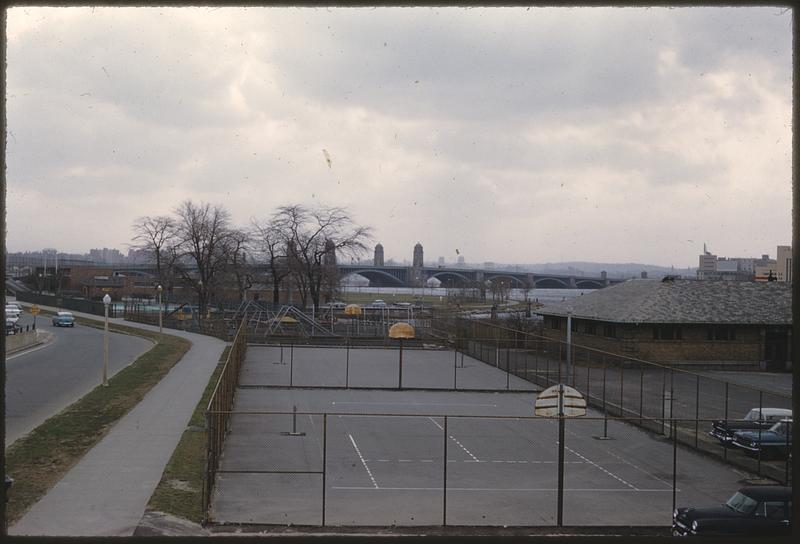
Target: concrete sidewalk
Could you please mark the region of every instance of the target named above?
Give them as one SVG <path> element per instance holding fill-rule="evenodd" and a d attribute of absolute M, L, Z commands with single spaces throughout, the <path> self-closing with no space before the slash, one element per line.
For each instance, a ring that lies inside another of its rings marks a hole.
<path fill-rule="evenodd" d="M 208 336 L 168 329 L 164 332 L 192 341 L 189 351 L 131 412 L 122 418 L 106 436 L 9 530 L 10 535 L 109 536 L 132 536 L 143 515 L 146 505 L 198 402 L 226 344 L 221 340 Z M 156 331 L 157 327 L 129 322 L 116 318 L 108 321 L 122 325 Z M 76 315 L 102 321 L 102 317 L 72 312 Z"/>

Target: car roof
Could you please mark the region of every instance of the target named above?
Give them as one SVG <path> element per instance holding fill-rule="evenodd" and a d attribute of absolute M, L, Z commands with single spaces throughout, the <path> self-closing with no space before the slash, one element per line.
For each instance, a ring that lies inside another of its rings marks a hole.
<path fill-rule="evenodd" d="M 56 314 L 60 316 L 65 315 L 70 315 L 68 316 L 74 315 L 70 312 L 64 311 L 60 311 Z"/>
<path fill-rule="evenodd" d="M 777 499 L 784 500 L 788 500 L 792 498 L 792 488 L 783 486 L 748 486 L 740 489 L 739 492 L 757 500 L 772 500 Z"/>
<path fill-rule="evenodd" d="M 775 408 L 761 408 L 761 413 L 767 415 L 791 415 L 792 411 L 791 409 Z M 760 409 L 756 408 L 754 410 L 758 411 Z"/>

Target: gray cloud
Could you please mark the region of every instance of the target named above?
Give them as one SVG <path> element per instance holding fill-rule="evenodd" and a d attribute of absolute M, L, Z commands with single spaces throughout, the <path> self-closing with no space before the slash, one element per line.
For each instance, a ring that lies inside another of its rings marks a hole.
<path fill-rule="evenodd" d="M 412 244 L 422 240 L 428 255 L 454 256 L 456 246 L 469 259 L 513 262 L 570 259 L 673 261 L 676 265 L 694 264 L 701 245 L 686 247 L 685 240 L 731 239 L 731 253 L 760 255 L 787 241 L 790 225 L 791 16 L 777 8 L 757 8 L 391 9 L 90 9 L 13 8 L 9 13 L 8 80 L 9 248 L 52 246 L 84 250 L 97 245 L 122 246 L 130 238 L 130 221 L 146 213 L 165 213 L 186 197 L 229 206 L 236 222 L 245 223 L 287 202 L 320 202 L 351 207 L 358 221 L 372 225 L 391 258 L 410 258 Z M 40 220 L 45 209 L 49 222 L 71 225 L 56 232 Z M 775 219 L 755 234 L 765 215 Z M 91 219 L 106 221 L 100 233 Z M 768 179 L 770 192 L 759 191 Z M 328 167 L 322 149 L 333 159 Z"/>

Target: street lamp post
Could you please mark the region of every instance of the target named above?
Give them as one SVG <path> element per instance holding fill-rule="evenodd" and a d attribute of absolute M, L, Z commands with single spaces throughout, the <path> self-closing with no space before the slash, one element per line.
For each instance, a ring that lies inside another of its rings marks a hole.
<path fill-rule="evenodd" d="M 102 384 L 104 386 L 108 386 L 108 368 L 109 350 L 108 315 L 109 305 L 111 301 L 111 298 L 107 292 L 103 298 L 105 319 L 104 330 L 103 355 L 103 361 Z"/>
<path fill-rule="evenodd" d="M 163 334 L 162 325 L 162 293 L 163 289 L 160 283 L 157 287 L 158 297 L 158 304 L 159 326 L 159 334 Z"/>

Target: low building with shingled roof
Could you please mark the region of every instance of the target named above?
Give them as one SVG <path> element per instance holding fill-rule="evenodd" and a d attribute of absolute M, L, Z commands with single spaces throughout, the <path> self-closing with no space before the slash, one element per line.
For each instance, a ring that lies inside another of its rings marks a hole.
<path fill-rule="evenodd" d="M 562 341 L 566 339 L 567 317 L 571 314 L 573 344 L 653 362 L 686 365 L 694 363 L 709 366 L 783 371 L 791 369 L 791 336 L 792 330 L 791 285 L 778 282 L 702 281 L 667 278 L 663 280 L 634 279 L 556 304 L 541 307 L 535 311 L 544 317 L 544 336 Z"/>

